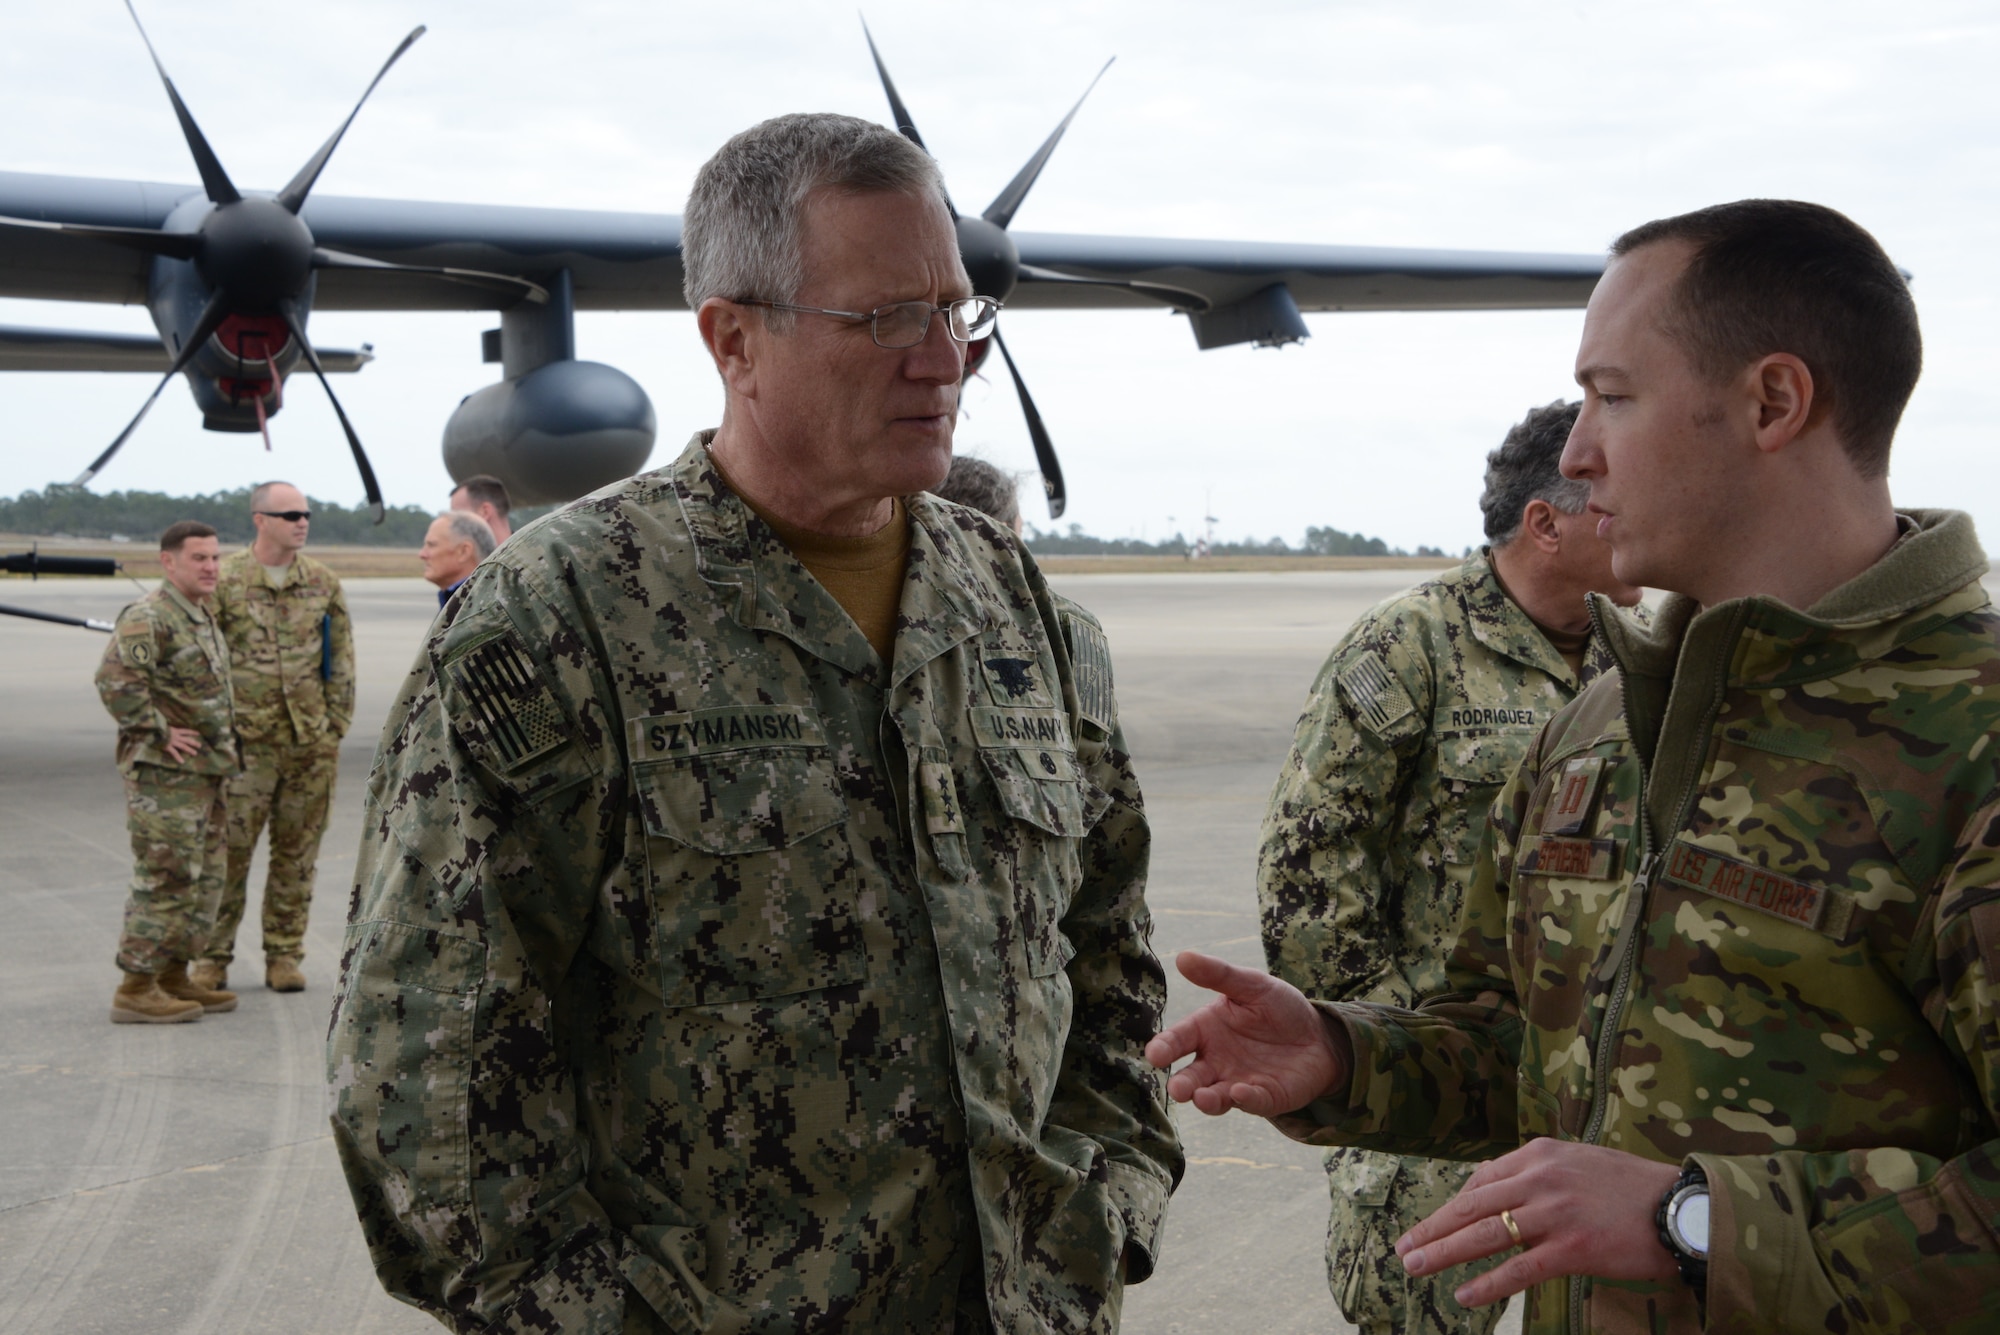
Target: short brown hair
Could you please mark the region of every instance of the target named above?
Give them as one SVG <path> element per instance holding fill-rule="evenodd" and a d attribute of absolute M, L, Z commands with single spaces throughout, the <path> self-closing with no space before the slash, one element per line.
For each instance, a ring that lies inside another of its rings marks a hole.
<path fill-rule="evenodd" d="M 160 548 L 162 552 L 179 551 L 186 541 L 191 538 L 217 537 L 217 530 L 206 524 L 192 519 L 174 522 L 164 530 L 160 538 Z"/>
<path fill-rule="evenodd" d="M 489 475 L 474 475 L 456 484 L 452 494 L 462 490 L 473 505 L 490 504 L 501 518 L 506 518 L 511 511 L 511 502 L 505 484 L 496 477 Z"/>
<path fill-rule="evenodd" d="M 1691 243 L 1695 252 L 1677 285 L 1668 316 L 1668 332 L 1686 349 L 1698 371 L 1715 380 L 1726 380 L 1760 357 L 1781 352 L 1799 356 L 1814 378 L 1814 418 L 1826 411 L 1856 468 L 1867 478 L 1885 476 L 1895 430 L 1921 372 L 1922 348 L 1918 319 L 1906 278 L 1869 233 L 1836 210 L 1801 201 L 1752 199 L 1646 223 L 1618 237 L 1610 252 L 1620 257 L 1644 245 L 1677 240 Z"/>

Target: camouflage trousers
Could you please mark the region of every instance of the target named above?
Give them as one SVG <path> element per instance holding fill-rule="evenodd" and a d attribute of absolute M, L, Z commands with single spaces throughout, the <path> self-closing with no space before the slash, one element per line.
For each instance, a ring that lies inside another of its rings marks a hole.
<path fill-rule="evenodd" d="M 220 776 L 187 774 L 142 764 L 133 766 L 124 776 L 128 826 L 134 857 L 134 873 L 127 900 L 116 964 L 126 972 L 152 974 L 199 956 L 207 940 L 224 886 L 226 837 L 225 779 Z"/>
<path fill-rule="evenodd" d="M 228 782 L 228 875 L 206 957 L 224 963 L 232 961 L 237 930 L 246 912 L 249 873 L 258 836 L 269 826 L 269 866 L 262 899 L 262 948 L 266 958 L 302 958 L 318 852 L 328 817 L 337 769 L 337 743 L 320 741 L 304 745 L 241 744 L 244 770 Z"/>
<path fill-rule="evenodd" d="M 1328 1271 L 1331 1290 L 1342 1313 L 1366 1335 L 1461 1335 L 1490 1335 L 1505 1310 L 1504 1302 L 1471 1310 L 1460 1306 L 1451 1294 L 1468 1279 L 1505 1261 L 1507 1253 L 1431 1276 L 1410 1277 L 1393 1250 L 1397 1237 L 1452 1199 L 1478 1164 L 1404 1157 L 1344 1147 L 1328 1151 L 1326 1158 L 1332 1200 L 1328 1244 Z"/>

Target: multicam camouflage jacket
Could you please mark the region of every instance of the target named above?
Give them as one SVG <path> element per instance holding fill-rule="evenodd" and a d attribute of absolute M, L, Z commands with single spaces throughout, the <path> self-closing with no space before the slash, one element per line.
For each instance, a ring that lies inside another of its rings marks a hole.
<path fill-rule="evenodd" d="M 1457 935 L 1459 911 L 1489 809 L 1541 726 L 1576 695 L 1580 677 L 1505 592 L 1483 550 L 1454 570 L 1389 599 L 1360 618 L 1333 650 L 1313 687 L 1267 809 L 1257 876 L 1264 942 L 1271 971 L 1315 998 L 1409 1004 L 1444 988 L 1444 961 Z M 1611 665 L 1601 636 L 1591 637 L 1580 678 L 1586 683 Z"/>
<path fill-rule="evenodd" d="M 1329 1002 L 1355 1044 L 1356 1075 L 1348 1091 L 1278 1121 L 1289 1135 L 1404 1152 L 1484 1157 L 1538 1134 L 1601 1144 L 1662 1161 L 1699 1163 L 1714 1191 L 1707 1331 L 1991 1331 L 2000 1320 L 2000 1130 L 2000 973 L 2000 749 L 1989 744 L 2000 715 L 2000 620 L 1979 583 L 1988 565 L 1963 514 L 1912 512 L 1905 537 L 1878 564 L 1804 613 L 1763 597 L 1706 608 L 1671 599 L 1647 633 L 1592 604 L 1620 666 L 1551 722 L 1498 802 L 1449 969 L 1453 991 L 1413 1012 Z M 1681 1285 L 1569 1280 L 1531 1290 L 1527 1329 L 1550 1332 L 1702 1330 L 1694 1297 Z"/>
<path fill-rule="evenodd" d="M 191 600 L 164 579 L 156 589 L 121 611 L 94 680 L 106 708 L 118 725 L 117 764 L 129 773 L 136 766 L 152 766 L 187 774 L 232 775 L 239 770 L 228 647 L 208 608 Z M 166 750 L 169 726 L 189 729 L 201 735 L 202 747 L 185 761 L 176 760 Z"/>
<path fill-rule="evenodd" d="M 299 552 L 289 564 L 282 588 L 274 588 L 250 548 L 223 558 L 216 595 L 216 617 L 230 645 L 238 732 L 244 742 L 288 745 L 337 740 L 348 730 L 354 710 L 354 656 L 351 624 L 340 582 L 326 565 Z"/>
<path fill-rule="evenodd" d="M 335 1134 L 379 1273 L 390 1290 L 465 1330 L 602 1331 L 950 1330 L 962 1296 L 1001 1332 L 1110 1329 L 1120 1276 L 1146 1277 L 1182 1162 L 1159 1076 L 1142 1058 L 1165 999 L 1143 894 L 1150 836 L 1117 725 L 1104 640 L 1094 621 L 1060 614 L 1030 557 L 985 517 L 924 495 L 908 498 L 912 537 L 893 662 L 885 667 L 844 611 L 721 481 L 699 437 L 673 466 L 609 488 L 516 534 L 444 610 L 386 726 L 369 804 L 329 1055 Z"/>

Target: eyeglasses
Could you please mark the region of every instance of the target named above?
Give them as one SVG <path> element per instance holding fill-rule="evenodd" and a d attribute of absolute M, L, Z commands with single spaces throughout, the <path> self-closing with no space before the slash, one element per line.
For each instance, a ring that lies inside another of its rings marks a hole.
<path fill-rule="evenodd" d="M 289 522 L 296 522 L 309 520 L 311 514 L 310 510 L 264 511 L 259 510 L 253 513 L 260 515 Z"/>
<path fill-rule="evenodd" d="M 958 299 L 936 306 L 922 300 L 887 304 L 866 313 L 825 309 L 758 299 L 742 299 L 737 304 L 792 312 L 817 314 L 870 324 L 874 343 L 886 349 L 901 349 L 916 346 L 926 338 L 934 311 L 946 314 L 949 337 L 960 344 L 972 343 L 992 334 L 1003 303 L 990 297 L 975 296 Z"/>

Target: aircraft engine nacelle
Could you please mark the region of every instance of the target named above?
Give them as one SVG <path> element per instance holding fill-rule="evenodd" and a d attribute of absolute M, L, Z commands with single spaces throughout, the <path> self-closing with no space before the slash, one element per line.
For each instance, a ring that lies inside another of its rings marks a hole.
<path fill-rule="evenodd" d="M 635 380 L 616 368 L 595 362 L 562 358 L 466 396 L 449 420 L 443 434 L 443 460 L 455 482 L 483 473 L 501 479 L 515 504 L 526 506 L 569 501 L 640 471 L 647 461 L 656 437 L 656 414 L 648 396 Z"/>

